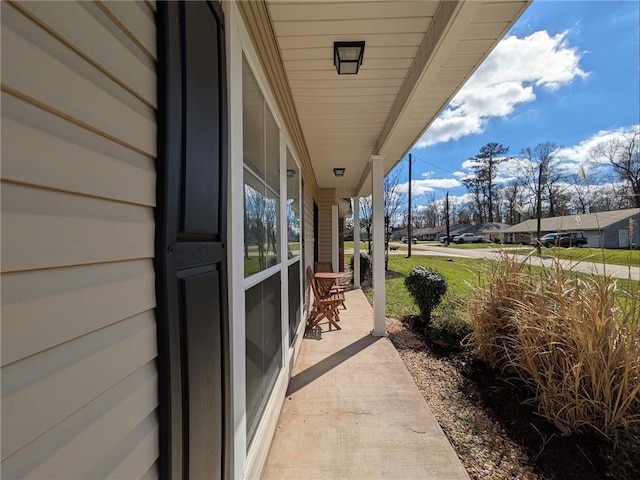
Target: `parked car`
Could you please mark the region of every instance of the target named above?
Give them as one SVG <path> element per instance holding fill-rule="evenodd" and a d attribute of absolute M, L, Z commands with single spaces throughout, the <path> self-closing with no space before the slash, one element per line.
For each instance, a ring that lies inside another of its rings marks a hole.
<path fill-rule="evenodd" d="M 482 243 L 487 241 L 485 237 L 473 234 L 474 233 L 464 233 L 453 237 L 453 242 L 461 244 L 464 243 Z"/>
<path fill-rule="evenodd" d="M 405 236 L 401 238 L 402 243 L 407 244 L 408 244 L 408 238 L 409 237 Z M 413 237 L 412 242 L 413 244 L 417 244 L 417 238 L 415 237 Z"/>
<path fill-rule="evenodd" d="M 447 241 L 447 235 L 443 235 L 438 238 L 439 242 L 444 243 Z M 449 235 L 448 238 L 448 240 L 450 243 L 453 242 L 454 235 Z"/>
<path fill-rule="evenodd" d="M 578 247 L 582 247 L 588 243 L 588 239 L 580 232 L 556 232 L 554 233 L 549 233 L 540 238 L 539 242 L 547 248 L 558 246 L 556 247 L 570 247 L 574 246 Z"/>

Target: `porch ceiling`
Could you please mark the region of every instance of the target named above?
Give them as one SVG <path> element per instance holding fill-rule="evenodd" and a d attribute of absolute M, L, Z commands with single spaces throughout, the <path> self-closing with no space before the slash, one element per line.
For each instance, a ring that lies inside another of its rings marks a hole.
<path fill-rule="evenodd" d="M 385 171 L 389 171 L 405 154 L 529 5 L 531 0 L 497 1 L 349 1 L 295 2 L 284 0 L 267 0 L 269 16 L 317 182 L 320 188 L 337 188 L 342 196 L 365 195 L 371 192 L 369 158 L 373 153 L 385 156 Z M 338 75 L 333 64 L 333 41 L 365 40 L 366 44 L 363 63 L 357 75 Z M 345 177 L 336 178 L 333 174 L 333 167 L 346 167 Z"/>

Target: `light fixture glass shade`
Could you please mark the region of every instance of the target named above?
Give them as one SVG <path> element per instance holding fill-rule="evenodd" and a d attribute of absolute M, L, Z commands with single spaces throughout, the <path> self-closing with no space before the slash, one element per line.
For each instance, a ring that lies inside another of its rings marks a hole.
<path fill-rule="evenodd" d="M 338 177 L 343 177 L 345 173 L 346 168 L 334 168 L 333 171 L 335 176 Z"/>
<path fill-rule="evenodd" d="M 360 66 L 362 63 L 365 44 L 363 40 L 358 42 L 334 42 L 334 64 L 339 75 L 340 74 L 357 74 Z"/>

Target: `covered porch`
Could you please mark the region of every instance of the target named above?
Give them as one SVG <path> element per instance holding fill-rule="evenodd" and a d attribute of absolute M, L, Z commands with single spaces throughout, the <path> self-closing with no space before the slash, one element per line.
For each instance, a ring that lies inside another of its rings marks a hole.
<path fill-rule="evenodd" d="M 311 196 L 305 205 L 307 218 L 313 216 L 314 228 L 304 227 L 303 244 L 314 248 L 314 261 L 333 262 L 334 271 L 339 270 L 343 256 L 342 227 L 351 199 L 354 219 L 354 243 L 358 245 L 358 199 L 372 195 L 372 219 L 374 312 L 369 330 L 375 336 L 384 336 L 384 176 L 404 157 L 526 9 L 532 0 L 464 1 L 357 1 L 299 2 L 284 0 L 267 0 L 263 2 L 237 2 L 238 6 L 277 103 L 283 107 L 283 120 L 294 148 L 299 154 L 303 176 L 309 180 L 304 184 Z M 360 63 L 346 74 L 340 68 L 338 46 L 347 42 L 358 45 Z M 359 262 L 355 262 L 356 288 Z M 308 257 L 304 265 L 313 264 Z"/>
<path fill-rule="evenodd" d="M 467 479 L 468 475 L 423 398 L 389 339 L 369 335 L 373 312 L 361 289 L 346 292 L 347 309 L 340 312 L 342 331 L 329 330 L 327 323 L 319 324 L 320 329 L 306 334 L 292 376 L 262 477 L 266 479 L 388 478 L 453 479 Z"/>

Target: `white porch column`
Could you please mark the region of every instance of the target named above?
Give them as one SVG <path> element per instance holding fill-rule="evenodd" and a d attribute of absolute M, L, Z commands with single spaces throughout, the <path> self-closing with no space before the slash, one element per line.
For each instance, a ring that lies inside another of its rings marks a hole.
<path fill-rule="evenodd" d="M 331 225 L 332 236 L 331 249 L 332 267 L 334 272 L 339 272 L 339 227 L 338 229 L 339 214 L 338 205 L 331 205 Z"/>
<path fill-rule="evenodd" d="M 371 333 L 374 336 L 386 336 L 385 321 L 385 280 L 384 257 L 384 194 L 383 189 L 384 173 L 383 156 L 377 155 L 371 155 L 372 169 L 372 211 L 373 219 L 372 223 L 373 237 L 373 259 L 374 323 Z"/>
<path fill-rule="evenodd" d="M 353 197 L 353 229 L 354 255 L 353 282 L 354 288 L 360 288 L 360 260 L 359 262 L 360 254 L 360 230 L 359 207 L 359 197 Z"/>

